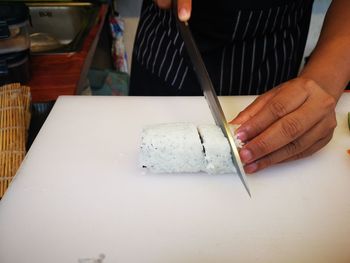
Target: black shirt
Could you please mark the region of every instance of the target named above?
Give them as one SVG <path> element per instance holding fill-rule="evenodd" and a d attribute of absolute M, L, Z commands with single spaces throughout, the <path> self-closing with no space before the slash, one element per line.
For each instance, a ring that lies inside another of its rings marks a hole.
<path fill-rule="evenodd" d="M 212 1 L 204 0 L 193 0 L 192 13 L 189 23 L 192 31 L 218 95 L 231 95 L 260 94 L 287 80 L 297 76 L 307 37 L 313 0 L 217 0 L 214 6 Z M 185 50 L 183 42 L 176 27 L 174 16 L 170 10 L 161 10 L 150 0 L 144 0 L 138 29 L 134 47 L 130 89 L 130 95 L 201 95 L 202 93 Z"/>

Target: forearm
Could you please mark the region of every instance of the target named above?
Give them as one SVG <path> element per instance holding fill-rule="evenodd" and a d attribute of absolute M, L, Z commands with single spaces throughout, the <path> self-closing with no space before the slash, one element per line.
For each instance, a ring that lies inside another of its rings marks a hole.
<path fill-rule="evenodd" d="M 337 99 L 339 98 L 350 79 L 350 0 L 333 0 L 333 1 L 327 13 L 319 40 L 315 49 L 312 54 L 308 63 L 302 71 L 300 76 L 314 80 L 326 91 Z"/>

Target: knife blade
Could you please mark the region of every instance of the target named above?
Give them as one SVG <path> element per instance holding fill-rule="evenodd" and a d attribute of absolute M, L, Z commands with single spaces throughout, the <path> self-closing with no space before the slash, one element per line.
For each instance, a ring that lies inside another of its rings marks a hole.
<path fill-rule="evenodd" d="M 184 44 L 197 77 L 203 92 L 205 98 L 211 111 L 211 113 L 216 123 L 221 129 L 224 135 L 227 139 L 229 143 L 232 157 L 233 163 L 237 171 L 238 175 L 248 194 L 251 197 L 250 189 L 246 181 L 246 177 L 240 157 L 231 132 L 220 104 L 211 80 L 191 32 L 187 22 L 183 22 L 179 20 L 177 12 L 177 0 L 173 1 L 173 12 L 176 18 L 176 23 L 182 37 L 184 41 Z"/>

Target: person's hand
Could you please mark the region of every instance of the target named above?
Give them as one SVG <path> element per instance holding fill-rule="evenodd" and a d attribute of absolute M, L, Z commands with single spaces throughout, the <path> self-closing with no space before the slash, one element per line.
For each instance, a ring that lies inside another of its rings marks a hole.
<path fill-rule="evenodd" d="M 180 20 L 185 22 L 189 20 L 191 14 L 192 4 L 192 0 L 173 0 L 174 1 L 178 1 L 178 15 Z M 171 4 L 172 0 L 155 0 L 154 1 L 160 8 L 167 9 L 171 7 Z"/>
<path fill-rule="evenodd" d="M 250 105 L 237 116 L 231 123 L 236 124 L 241 124 L 237 131 L 238 138 L 246 143 L 240 151 L 240 155 L 243 163 L 245 163 L 245 172 L 252 173 L 277 163 L 298 159 L 311 155 L 320 149 L 328 143 L 332 137 L 336 125 L 335 108 L 337 100 L 322 89 L 317 83 L 312 80 L 303 78 L 296 78 L 285 83 L 275 88 L 260 96 Z"/>

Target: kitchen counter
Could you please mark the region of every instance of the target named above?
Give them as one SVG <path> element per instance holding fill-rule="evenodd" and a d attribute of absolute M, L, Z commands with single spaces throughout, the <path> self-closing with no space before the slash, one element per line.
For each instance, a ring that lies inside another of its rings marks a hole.
<path fill-rule="evenodd" d="M 46 122 L 35 140 L 14 180 L 0 204 L 0 263 L 34 262 L 39 263 L 85 262 L 89 259 L 104 258 L 103 263 L 132 262 L 168 263 L 175 262 L 252 262 L 267 263 L 296 262 L 341 263 L 350 262 L 350 157 L 346 152 L 350 147 L 350 133 L 347 126 L 347 113 L 350 109 L 350 94 L 344 94 L 337 107 L 338 124 L 332 141 L 323 149 L 309 158 L 274 166 L 247 178 L 253 197 L 248 197 L 237 175 L 180 174 L 174 175 L 149 174 L 140 167 L 138 161 L 141 131 L 144 126 L 157 123 L 174 122 L 212 123 L 213 119 L 203 97 L 93 97 L 65 96 L 58 99 Z M 254 97 L 220 97 L 228 120 L 252 101 Z"/>
<path fill-rule="evenodd" d="M 77 90 L 83 86 L 95 51 L 108 9 L 108 4 L 101 4 L 96 25 L 93 26 L 90 31 L 84 42 L 81 50 L 75 53 L 41 55 L 35 55 L 31 56 L 31 66 L 32 77 L 30 81 L 27 85 L 31 87 L 32 99 L 33 102 L 46 102 L 56 100 L 59 95 L 73 95 L 77 94 Z"/>

